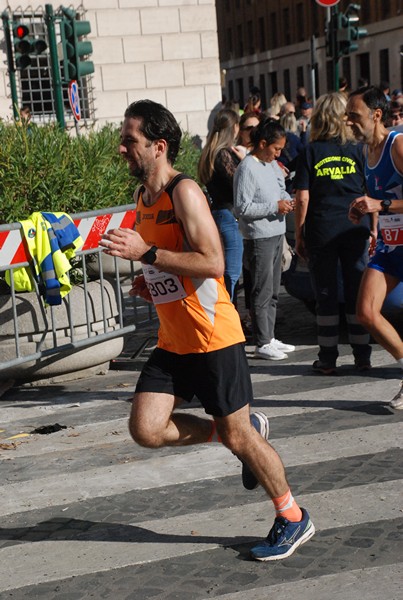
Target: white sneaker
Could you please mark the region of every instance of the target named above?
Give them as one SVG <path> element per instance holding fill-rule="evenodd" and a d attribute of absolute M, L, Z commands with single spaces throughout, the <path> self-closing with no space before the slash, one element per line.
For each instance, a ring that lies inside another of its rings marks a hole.
<path fill-rule="evenodd" d="M 398 392 L 390 402 L 390 406 L 394 409 L 399 410 L 403 409 L 403 380 L 402 380 L 400 389 Z"/>
<path fill-rule="evenodd" d="M 270 343 L 270 344 L 274 346 L 278 349 L 284 352 L 292 352 L 296 350 L 296 347 L 293 345 L 284 343 L 281 341 L 274 338 L 273 338 Z"/>
<path fill-rule="evenodd" d="M 269 360 L 282 360 L 288 358 L 287 354 L 278 348 L 271 342 L 260 347 L 257 346 L 255 350 L 255 357 L 263 358 Z"/>

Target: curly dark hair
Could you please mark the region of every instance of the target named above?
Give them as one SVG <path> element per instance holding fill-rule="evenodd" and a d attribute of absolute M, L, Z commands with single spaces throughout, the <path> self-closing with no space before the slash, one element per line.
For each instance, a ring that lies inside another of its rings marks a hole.
<path fill-rule="evenodd" d="M 160 139 L 164 139 L 167 143 L 168 147 L 167 156 L 168 161 L 173 165 L 179 151 L 182 134 L 181 130 L 175 118 L 171 112 L 162 105 L 150 100 L 147 99 L 135 101 L 130 104 L 126 110 L 124 116 L 126 118 L 137 118 L 141 120 L 140 130 L 148 140 L 153 141 Z"/>

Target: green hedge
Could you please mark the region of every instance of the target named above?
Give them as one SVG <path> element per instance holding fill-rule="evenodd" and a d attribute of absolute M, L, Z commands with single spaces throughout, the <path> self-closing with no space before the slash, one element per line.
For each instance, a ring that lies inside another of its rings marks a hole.
<path fill-rule="evenodd" d="M 132 195 L 137 183 L 128 173 L 126 161 L 120 157 L 118 151 L 120 127 L 109 125 L 97 132 L 93 131 L 78 137 L 73 137 L 57 126 L 52 125 L 40 126 L 29 126 L 0 123 L 0 222 L 10 223 L 27 218 L 33 211 L 61 211 L 69 214 L 132 203 Z M 182 145 L 175 167 L 197 179 L 197 164 L 200 153 L 188 134 L 184 134 Z"/>

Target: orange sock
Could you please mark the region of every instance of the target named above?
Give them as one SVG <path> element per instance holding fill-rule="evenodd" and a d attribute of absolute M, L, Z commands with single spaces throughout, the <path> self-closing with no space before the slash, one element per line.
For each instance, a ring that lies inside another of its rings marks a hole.
<path fill-rule="evenodd" d="M 273 498 L 272 500 L 274 504 L 276 512 L 276 516 L 283 516 L 288 520 L 292 522 L 299 522 L 302 518 L 302 512 L 298 505 L 295 501 L 289 489 L 283 496 L 277 498 Z"/>
<path fill-rule="evenodd" d="M 215 421 L 213 419 L 211 422 L 211 432 L 209 437 L 207 440 L 207 442 L 215 442 L 222 443 L 222 439 L 221 438 L 218 434 Z"/>

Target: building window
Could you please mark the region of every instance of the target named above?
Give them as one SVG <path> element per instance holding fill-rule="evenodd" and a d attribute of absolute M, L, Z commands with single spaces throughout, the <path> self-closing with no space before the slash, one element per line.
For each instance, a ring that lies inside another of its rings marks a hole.
<path fill-rule="evenodd" d="M 56 114 L 55 97 L 51 69 L 51 61 L 47 31 L 45 24 L 44 14 L 41 9 L 13 12 L 12 19 L 28 27 L 33 37 L 47 40 L 48 48 L 40 55 L 30 54 L 31 60 L 31 67 L 16 71 L 16 81 L 19 106 L 26 106 L 30 108 L 33 122 L 56 122 Z M 80 99 L 81 119 L 84 123 L 93 122 L 95 114 L 92 76 L 82 77 L 78 82 L 79 95 Z M 69 103 L 68 94 L 68 84 L 62 86 L 64 112 L 66 121 L 74 119 Z M 57 44 L 60 48 L 61 41 L 59 24 L 56 20 L 55 27 Z M 61 58 L 59 65 L 61 74 L 63 71 L 63 66 Z"/>
<path fill-rule="evenodd" d="M 265 75 L 264 74 L 260 74 L 259 81 L 259 90 L 260 88 L 262 106 L 265 107 L 267 106 L 267 102 L 266 89 Z"/>
<path fill-rule="evenodd" d="M 319 21 L 322 21 L 323 17 L 321 12 L 320 17 L 319 19 L 318 16 L 318 12 L 323 11 L 323 7 L 320 6 L 316 4 L 312 7 L 311 13 L 312 19 L 312 31 L 316 38 L 320 36 L 320 30 Z"/>
<path fill-rule="evenodd" d="M 333 74 L 333 66 L 332 61 L 327 61 L 326 66 L 326 85 L 328 90 L 334 90 L 335 88 Z"/>
<path fill-rule="evenodd" d="M 287 8 L 283 9 L 283 37 L 284 35 L 283 45 L 289 45 L 291 42 L 291 38 L 290 15 L 289 10 L 290 9 Z"/>
<path fill-rule="evenodd" d="M 229 101 L 232 102 L 234 101 L 234 82 L 231 80 L 228 85 L 229 97 Z"/>
<path fill-rule="evenodd" d="M 233 45 L 232 30 L 233 29 L 229 28 L 227 30 L 227 45 L 228 53 L 230 58 L 233 58 Z"/>
<path fill-rule="evenodd" d="M 269 44 L 269 48 L 277 48 L 278 46 L 278 31 L 277 18 L 277 14 L 273 12 L 273 13 L 270 14 L 270 27 Z"/>
<path fill-rule="evenodd" d="M 381 12 L 381 20 L 386 19 L 392 17 L 391 4 L 390 0 L 383 0 L 380 4 Z"/>
<path fill-rule="evenodd" d="M 286 98 L 290 98 L 291 96 L 290 74 L 290 73 L 289 69 L 285 69 L 283 73 L 284 87 L 284 94 Z"/>
<path fill-rule="evenodd" d="M 343 75 L 346 79 L 348 83 L 348 87 L 351 88 L 351 61 L 350 56 L 348 56 L 342 59 L 342 67 Z"/>
<path fill-rule="evenodd" d="M 296 71 L 297 77 L 297 87 L 304 87 L 304 69 L 302 66 L 298 66 Z"/>
<path fill-rule="evenodd" d="M 243 108 L 245 104 L 244 95 L 243 85 L 243 81 L 242 78 L 236 80 L 238 96 L 237 100 L 239 104 L 240 107 Z"/>
<path fill-rule="evenodd" d="M 251 20 L 247 22 L 247 28 L 248 48 L 248 53 L 250 54 L 254 54 L 254 42 L 253 27 L 253 23 Z"/>
<path fill-rule="evenodd" d="M 278 87 L 277 72 L 270 72 L 269 75 L 270 79 L 271 95 L 273 95 L 278 92 Z"/>
<path fill-rule="evenodd" d="M 367 79 L 369 83 L 371 81 L 370 66 L 370 57 L 369 53 L 363 53 L 359 55 L 358 54 L 357 60 L 358 58 L 357 68 L 358 74 L 358 78 L 362 78 Z"/>
<path fill-rule="evenodd" d="M 296 7 L 297 23 L 296 31 L 297 33 L 297 42 L 300 42 L 305 41 L 305 33 L 304 6 L 302 3 L 298 3 Z"/>
<path fill-rule="evenodd" d="M 262 53 L 266 48 L 266 43 L 265 24 L 264 17 L 260 17 L 258 22 L 259 34 L 259 49 Z"/>
<path fill-rule="evenodd" d="M 382 49 L 379 53 L 380 76 L 380 81 L 385 81 L 389 82 L 389 50 L 387 49 Z"/>
<path fill-rule="evenodd" d="M 244 54 L 243 33 L 243 29 L 241 24 L 237 26 L 238 49 L 238 56 L 243 58 Z"/>
<path fill-rule="evenodd" d="M 362 4 L 361 2 L 360 21 L 363 23 L 368 23 L 370 22 L 371 10 L 371 6 L 369 2 L 363 2 Z"/>

